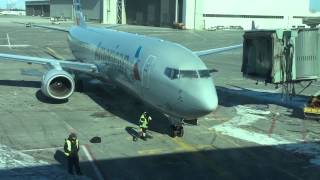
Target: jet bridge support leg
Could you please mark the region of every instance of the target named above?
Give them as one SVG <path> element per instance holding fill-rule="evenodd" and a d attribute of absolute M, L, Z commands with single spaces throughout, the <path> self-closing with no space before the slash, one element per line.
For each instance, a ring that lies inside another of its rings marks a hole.
<path fill-rule="evenodd" d="M 184 134 L 183 123 L 183 119 L 179 118 L 169 117 L 170 122 L 172 123 L 171 128 L 171 137 L 173 137 L 173 138 L 177 136 L 180 137 L 182 137 Z"/>

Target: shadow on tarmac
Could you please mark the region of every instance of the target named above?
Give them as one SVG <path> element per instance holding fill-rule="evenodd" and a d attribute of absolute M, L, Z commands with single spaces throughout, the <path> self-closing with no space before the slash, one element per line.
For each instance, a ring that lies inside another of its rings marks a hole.
<path fill-rule="evenodd" d="M 84 93 L 90 97 L 96 103 L 107 111 L 131 123 L 138 125 L 139 119 L 142 112 L 146 111 L 150 113 L 153 119 L 153 120 L 150 124 L 149 130 L 170 136 L 170 121 L 162 113 L 144 104 L 138 99 L 130 95 L 121 89 L 104 83 L 90 83 L 88 79 L 84 79 Z M 280 93 L 262 92 L 238 87 L 234 88 L 228 88 L 220 86 L 216 86 L 220 106 L 231 107 L 238 105 L 252 104 L 261 105 L 265 105 L 274 104 L 288 108 L 293 110 L 288 114 L 291 117 L 304 119 L 303 108 L 309 97 L 300 95 L 295 97 L 291 100 L 284 100 L 283 95 Z M 0 81 L 0 85 L 26 87 L 41 88 L 41 82 L 37 81 L 2 80 Z M 36 93 L 36 98 L 42 102 L 52 104 L 60 104 L 67 103 L 69 99 L 63 100 L 56 100 L 46 97 L 39 89 Z"/>
<path fill-rule="evenodd" d="M 148 155 L 132 157 L 117 158 L 98 160 L 94 163 L 103 177 L 105 179 L 156 180 L 171 179 L 175 180 L 180 179 L 188 180 L 190 179 L 213 180 L 247 180 L 251 179 L 268 180 L 270 179 L 275 180 L 318 180 L 320 177 L 320 167 L 309 163 L 309 157 L 295 153 L 294 154 L 280 149 L 279 146 L 263 146 L 225 149 L 205 150 L 154 155 Z M 29 179 L 41 177 L 47 179 L 55 179 L 57 175 L 51 173 L 52 167 L 57 167 L 61 169 L 61 173 L 67 172 L 66 160 L 62 151 L 57 150 L 54 157 L 59 164 L 8 169 L 0 169 L 0 179 L 9 179 L 13 180 L 20 179 Z M 91 162 L 81 160 L 80 166 L 85 176 L 90 176 L 93 180 L 98 178 L 93 170 Z M 303 147 L 305 143 L 294 144 L 284 145 L 290 148 Z"/>
<path fill-rule="evenodd" d="M 50 98 L 49 98 L 42 93 L 40 89 L 41 88 L 41 82 L 39 81 L 33 81 L 15 80 L 0 80 L 0 86 L 9 86 L 20 87 L 37 88 L 39 89 L 36 93 L 35 96 L 38 100 L 44 103 L 53 104 L 60 104 L 67 103 L 68 101 L 68 99 L 62 100 L 57 100 Z"/>
<path fill-rule="evenodd" d="M 39 81 L 32 81 L 16 80 L 0 80 L 0 86 L 7 86 L 24 87 L 37 88 L 41 88 L 41 82 Z"/>
<path fill-rule="evenodd" d="M 289 114 L 290 117 L 299 118 L 304 119 L 303 108 L 308 101 L 309 100 L 309 96 L 298 95 L 289 100 L 284 99 L 284 97 L 281 93 L 261 92 L 243 88 L 228 88 L 220 86 L 216 87 L 219 100 L 219 105 L 227 107 L 231 107 L 239 105 L 251 104 L 260 105 L 267 105 L 272 104 L 281 106 L 293 110 Z"/>
<path fill-rule="evenodd" d="M 143 111 L 147 111 L 151 116 L 153 120 L 151 121 L 149 126 L 149 130 L 164 134 L 170 135 L 170 123 L 168 119 L 160 112 L 146 105 L 138 99 L 129 94 L 122 89 L 105 84 L 101 83 L 97 84 L 84 83 L 84 89 L 83 93 L 87 94 L 92 100 L 107 111 L 116 116 L 129 122 L 138 126 L 139 119 Z M 126 129 L 129 134 L 131 133 Z"/>

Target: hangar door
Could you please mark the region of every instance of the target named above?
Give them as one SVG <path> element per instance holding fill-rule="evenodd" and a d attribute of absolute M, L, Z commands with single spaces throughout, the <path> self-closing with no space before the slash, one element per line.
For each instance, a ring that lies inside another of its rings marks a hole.
<path fill-rule="evenodd" d="M 183 0 L 126 0 L 125 3 L 126 16 L 127 24 L 139 25 L 154 26 L 171 26 L 176 21 L 181 22 L 182 18 L 182 4 Z M 176 3 L 179 6 L 176 9 Z"/>

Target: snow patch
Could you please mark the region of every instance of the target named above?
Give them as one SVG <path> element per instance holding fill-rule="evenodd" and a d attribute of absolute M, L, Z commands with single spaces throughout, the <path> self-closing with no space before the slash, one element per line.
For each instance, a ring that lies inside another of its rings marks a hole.
<path fill-rule="evenodd" d="M 84 177 L 72 176 L 67 173 L 65 169 L 62 169 L 54 165 L 52 165 L 47 162 L 40 160 L 38 160 L 33 157 L 29 155 L 10 148 L 4 145 L 0 145 L 0 179 L 12 180 L 29 179 L 40 179 L 38 180 L 47 179 L 75 179 L 88 180 L 88 177 Z"/>
<path fill-rule="evenodd" d="M 251 125 L 259 120 L 263 119 L 267 119 L 266 116 L 270 114 L 270 111 L 265 111 L 256 109 L 252 109 L 251 107 L 239 105 L 235 107 L 238 115 L 233 118 L 229 121 L 212 127 L 209 129 L 213 129 L 218 132 L 222 134 L 230 136 L 239 139 L 255 143 L 257 144 L 270 146 L 273 145 L 278 145 L 279 148 L 283 149 L 297 153 L 309 155 L 315 157 L 310 160 L 310 163 L 317 165 L 320 165 L 320 145 L 315 143 L 306 143 L 294 142 L 287 140 L 282 137 L 278 135 L 274 135 L 274 134 L 270 136 L 266 134 L 259 133 L 252 131 L 247 130 L 242 126 L 247 126 Z"/>

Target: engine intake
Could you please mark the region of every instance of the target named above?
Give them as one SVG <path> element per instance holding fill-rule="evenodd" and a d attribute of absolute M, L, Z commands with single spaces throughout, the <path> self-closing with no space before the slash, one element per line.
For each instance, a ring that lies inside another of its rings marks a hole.
<path fill-rule="evenodd" d="M 73 77 L 67 72 L 62 70 L 52 69 L 45 74 L 43 75 L 41 89 L 42 93 L 51 98 L 58 99 L 65 99 L 71 96 L 74 91 L 75 85 L 75 83 Z"/>

